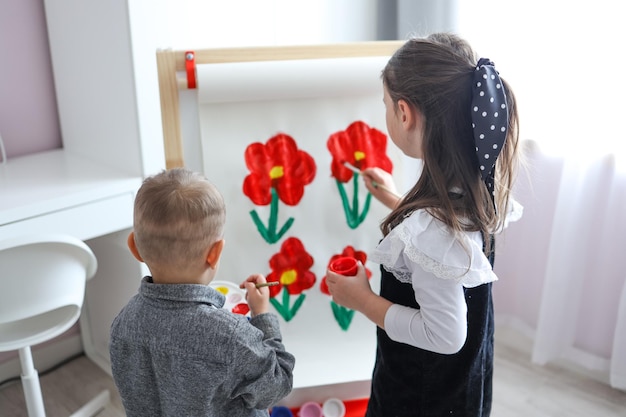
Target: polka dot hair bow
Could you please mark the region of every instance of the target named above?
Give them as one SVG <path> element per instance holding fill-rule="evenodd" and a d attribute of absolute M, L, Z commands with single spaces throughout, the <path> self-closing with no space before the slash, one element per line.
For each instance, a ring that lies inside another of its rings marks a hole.
<path fill-rule="evenodd" d="M 476 67 L 473 79 L 472 102 L 472 123 L 474 138 L 481 176 L 486 185 L 493 200 L 494 196 L 494 180 L 496 160 L 505 142 L 508 125 L 508 112 L 505 92 L 500 77 L 493 64 L 489 59 L 481 58 Z"/>

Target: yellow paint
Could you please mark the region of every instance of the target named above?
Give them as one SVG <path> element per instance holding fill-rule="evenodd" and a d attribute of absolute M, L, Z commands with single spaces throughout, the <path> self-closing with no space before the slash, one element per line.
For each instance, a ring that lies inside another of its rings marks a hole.
<path fill-rule="evenodd" d="M 219 286 L 215 288 L 215 290 L 223 294 L 223 295 L 227 295 L 229 291 L 230 290 L 226 287 L 222 286 Z"/>
<path fill-rule="evenodd" d="M 286 285 L 286 286 L 291 284 L 296 281 L 297 277 L 297 273 L 295 269 L 291 269 L 286 271 L 281 275 L 280 280 L 281 284 Z"/>
<path fill-rule="evenodd" d="M 270 174 L 269 174 L 271 179 L 275 179 L 280 178 L 284 176 L 284 170 L 283 166 L 275 166 L 270 170 Z"/>

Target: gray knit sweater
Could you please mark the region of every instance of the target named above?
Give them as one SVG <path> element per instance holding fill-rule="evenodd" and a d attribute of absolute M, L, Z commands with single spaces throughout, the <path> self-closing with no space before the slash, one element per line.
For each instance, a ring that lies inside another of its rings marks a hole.
<path fill-rule="evenodd" d="M 150 277 L 145 277 L 141 283 L 138 294 L 133 297 L 114 320 L 111 328 L 110 351 L 113 376 L 128 417 L 235 417 L 268 416 L 268 409 L 291 392 L 295 359 L 283 346 L 277 316 L 267 313 L 249 319 L 222 309 L 225 300 L 223 295 L 208 286 L 189 284 L 153 284 Z"/>

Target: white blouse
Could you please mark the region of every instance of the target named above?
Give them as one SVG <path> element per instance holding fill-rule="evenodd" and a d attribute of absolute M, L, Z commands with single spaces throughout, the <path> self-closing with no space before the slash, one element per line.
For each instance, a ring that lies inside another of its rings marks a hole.
<path fill-rule="evenodd" d="M 490 264 L 482 249 L 483 243 L 480 232 L 465 232 L 455 237 L 448 227 L 424 210 L 419 210 L 413 213 L 387 235 L 370 255 L 369 260 L 381 264 L 401 282 L 411 283 L 419 309 L 394 304 L 388 309 L 384 321 L 385 331 L 392 340 L 443 354 L 450 354 L 458 352 L 465 342 L 467 330 L 467 307 L 465 301 L 463 287 L 470 288 L 498 280 Z M 521 217 L 522 207 L 513 200 L 506 224 Z"/>

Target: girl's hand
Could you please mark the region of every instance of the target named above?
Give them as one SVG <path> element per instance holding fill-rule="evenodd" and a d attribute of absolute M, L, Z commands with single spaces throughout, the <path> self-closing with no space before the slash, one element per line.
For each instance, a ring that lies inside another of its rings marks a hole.
<path fill-rule="evenodd" d="M 358 273 L 354 276 L 342 276 L 327 269 L 326 281 L 334 302 L 348 308 L 358 311 L 363 314 L 380 328 L 384 329 L 384 320 L 387 311 L 392 304 L 391 302 L 373 292 L 366 274 L 365 267 L 360 261 L 358 267 Z"/>
<path fill-rule="evenodd" d="M 375 295 L 371 289 L 366 273 L 365 268 L 361 262 L 358 262 L 358 270 L 356 276 L 346 276 L 335 273 L 328 269 L 326 276 L 326 281 L 334 302 L 343 306 L 354 310 L 361 311 L 363 306 L 368 298 L 368 296 Z"/>
<path fill-rule="evenodd" d="M 252 317 L 269 312 L 269 287 L 256 288 L 256 284 L 265 283 L 266 279 L 264 275 L 260 274 L 255 274 L 248 277 L 239 287 L 246 290 L 246 299 L 250 308 Z"/>
<path fill-rule="evenodd" d="M 376 167 L 367 168 L 362 171 L 362 176 L 366 187 L 370 193 L 382 203 L 390 209 L 394 209 L 400 201 L 400 198 L 391 174 L 380 168 Z"/>

